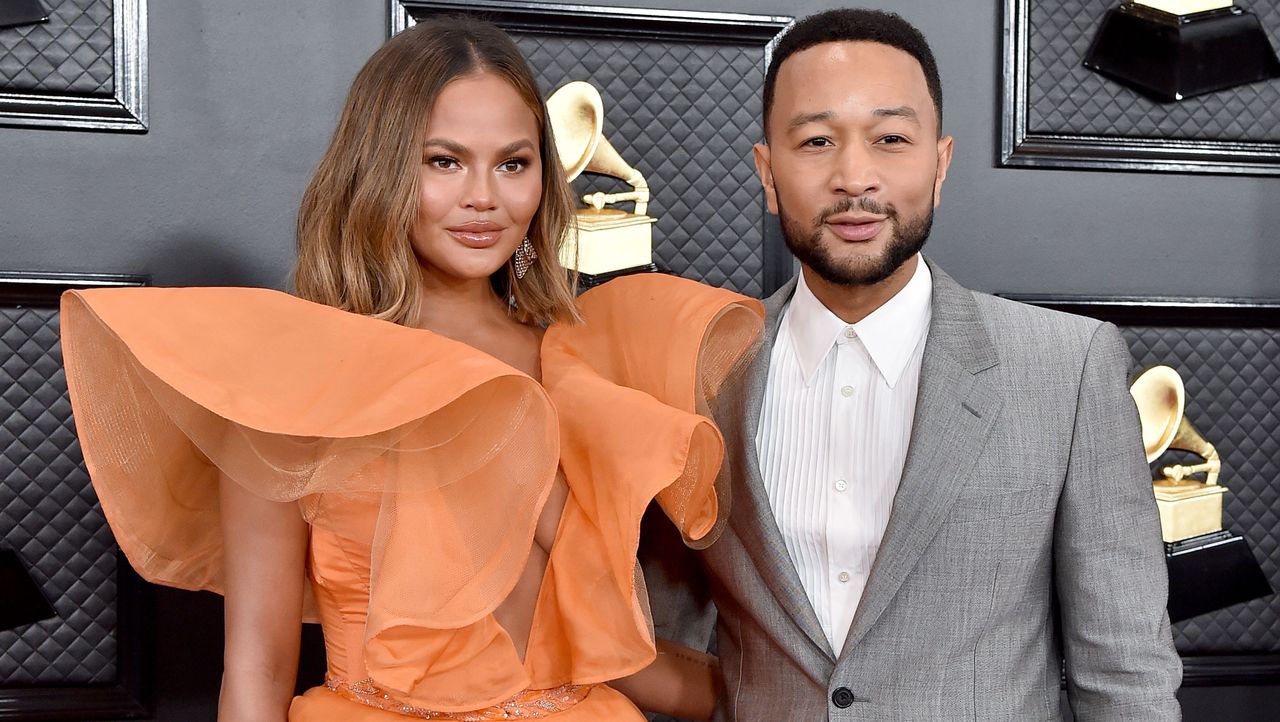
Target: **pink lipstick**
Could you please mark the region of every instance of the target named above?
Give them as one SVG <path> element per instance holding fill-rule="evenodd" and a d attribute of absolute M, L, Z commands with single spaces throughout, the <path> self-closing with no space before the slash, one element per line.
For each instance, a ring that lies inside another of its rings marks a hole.
<path fill-rule="evenodd" d="M 479 249 L 487 248 L 494 245 L 500 240 L 504 227 L 489 221 L 474 221 L 445 228 L 456 240 L 469 247 Z"/>

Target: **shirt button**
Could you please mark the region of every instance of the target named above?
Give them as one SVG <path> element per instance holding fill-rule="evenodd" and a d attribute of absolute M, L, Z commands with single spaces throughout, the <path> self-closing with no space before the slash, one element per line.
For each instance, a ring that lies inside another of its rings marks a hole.
<path fill-rule="evenodd" d="M 837 576 L 838 581 L 842 583 L 846 583 L 850 580 L 850 576 L 848 572 L 841 571 Z"/>
<path fill-rule="evenodd" d="M 843 333 L 844 337 L 848 339 L 852 339 L 856 337 L 856 333 L 854 329 L 850 327 L 845 328 Z"/>
<path fill-rule="evenodd" d="M 841 387 L 840 392 L 844 397 L 851 397 L 854 393 L 854 388 L 851 386 L 846 385 L 846 386 Z"/>
<path fill-rule="evenodd" d="M 848 484 L 846 480 L 842 479 L 835 481 L 834 487 L 837 492 L 843 492 L 847 490 Z"/>

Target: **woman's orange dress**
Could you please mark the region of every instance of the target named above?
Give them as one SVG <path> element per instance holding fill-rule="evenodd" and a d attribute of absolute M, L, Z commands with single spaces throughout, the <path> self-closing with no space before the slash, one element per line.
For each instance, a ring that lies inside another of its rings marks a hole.
<path fill-rule="evenodd" d="M 289 720 L 386 722 L 407 717 L 464 720 L 554 718 L 559 721 L 644 719 L 627 699 L 602 683 L 640 670 L 655 657 L 654 638 L 635 557 L 642 513 L 654 498 L 693 545 L 706 545 L 717 536 L 728 500 L 716 485 L 724 443 L 706 413 L 720 385 L 749 358 L 762 326 L 760 305 L 742 296 L 668 276 L 650 274 L 620 278 L 581 296 L 585 324 L 550 327 L 542 343 L 542 384 L 485 354 L 432 333 L 361 317 L 269 290 L 220 288 L 69 291 L 62 303 L 63 353 L 83 454 L 109 523 L 132 565 L 150 581 L 182 588 L 220 591 L 223 565 L 217 485 L 236 482 L 267 499 L 296 502 L 310 529 L 306 617 L 322 623 L 328 658 L 327 683 L 293 700 Z M 532 550 L 535 525 L 559 469 L 570 489 L 543 579 L 524 660 L 492 613 L 514 587 Z"/>

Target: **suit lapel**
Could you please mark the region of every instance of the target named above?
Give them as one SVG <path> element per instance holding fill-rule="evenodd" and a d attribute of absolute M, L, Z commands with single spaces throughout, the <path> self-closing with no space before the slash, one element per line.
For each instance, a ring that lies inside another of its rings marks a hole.
<path fill-rule="evenodd" d="M 883 540 L 843 649 L 854 648 L 892 600 L 945 519 L 962 486 L 959 482 L 976 463 L 1001 405 L 1000 397 L 978 373 L 997 364 L 998 360 L 984 328 L 973 296 L 930 262 L 933 279 L 932 317 L 923 356 L 915 415 L 904 469 Z"/>
<path fill-rule="evenodd" d="M 829 658 L 834 660 L 834 654 L 787 551 L 762 480 L 755 441 L 772 353 L 783 311 L 795 288 L 796 282 L 794 278 L 765 301 L 765 335 L 762 346 L 733 398 L 725 399 L 718 415 L 721 429 L 729 436 L 728 447 L 742 450 L 735 460 L 741 466 L 731 471 L 734 495 L 730 524 L 743 543 L 761 577 L 781 606 L 811 641 Z"/>

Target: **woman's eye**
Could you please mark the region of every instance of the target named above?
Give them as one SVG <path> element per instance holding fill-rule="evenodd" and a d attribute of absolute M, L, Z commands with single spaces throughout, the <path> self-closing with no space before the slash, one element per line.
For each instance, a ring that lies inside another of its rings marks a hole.
<path fill-rule="evenodd" d="M 530 166 L 530 161 L 520 158 L 512 158 L 505 161 L 498 166 L 499 170 L 509 173 L 517 173 Z"/>
<path fill-rule="evenodd" d="M 459 162 L 455 158 L 447 156 L 435 156 L 427 159 L 427 164 L 439 170 L 452 170 L 460 167 Z"/>

